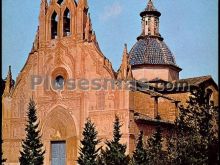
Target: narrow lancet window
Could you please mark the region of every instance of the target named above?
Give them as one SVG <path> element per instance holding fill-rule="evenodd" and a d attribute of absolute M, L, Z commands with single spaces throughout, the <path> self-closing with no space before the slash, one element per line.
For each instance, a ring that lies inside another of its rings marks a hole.
<path fill-rule="evenodd" d="M 63 20 L 63 36 L 66 37 L 64 36 L 69 36 L 71 34 L 70 31 L 70 19 L 71 21 L 70 12 L 68 8 L 64 11 Z"/>
<path fill-rule="evenodd" d="M 58 16 L 56 12 L 54 11 L 53 15 L 52 13 L 51 22 L 51 39 L 56 39 L 58 35 Z"/>
<path fill-rule="evenodd" d="M 56 2 L 60 5 L 64 4 L 63 3 L 63 0 L 59 0 Z"/>

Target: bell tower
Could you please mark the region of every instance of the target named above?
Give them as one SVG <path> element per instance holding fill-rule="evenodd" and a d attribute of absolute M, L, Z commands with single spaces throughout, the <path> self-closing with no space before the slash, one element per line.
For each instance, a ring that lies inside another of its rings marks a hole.
<path fill-rule="evenodd" d="M 38 32 L 39 38 L 39 46 L 41 47 L 47 42 L 54 40 L 59 40 L 65 37 L 68 37 L 74 40 L 82 41 L 87 40 L 89 39 L 87 38 L 92 38 L 93 33 L 91 25 L 91 21 L 88 13 L 88 9 L 89 9 L 87 0 L 79 0 L 78 3 L 74 0 L 50 0 L 48 4 L 48 0 L 41 0 L 40 12 L 39 19 L 39 28 Z"/>
<path fill-rule="evenodd" d="M 179 73 L 182 69 L 176 64 L 175 58 L 173 54 L 161 36 L 159 32 L 159 18 L 161 14 L 154 6 L 152 0 L 148 0 L 146 8 L 140 13 L 142 25 L 142 30 L 141 35 L 137 37 L 137 41 L 129 53 L 129 61 L 132 69 L 132 73 L 135 79 L 145 79 L 145 81 L 154 81 L 158 80 L 169 81 L 174 81 L 179 79 Z"/>

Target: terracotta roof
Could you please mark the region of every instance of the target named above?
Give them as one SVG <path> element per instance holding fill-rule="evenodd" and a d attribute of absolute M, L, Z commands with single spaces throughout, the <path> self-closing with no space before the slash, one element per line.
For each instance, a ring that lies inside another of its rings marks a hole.
<path fill-rule="evenodd" d="M 175 92 L 190 92 L 191 87 L 198 87 L 204 85 L 209 81 L 209 82 L 211 81 L 215 88 L 218 90 L 218 86 L 215 82 L 210 75 L 206 75 L 208 76 L 203 76 L 190 78 L 182 79 L 176 81 L 163 83 L 159 82 L 158 81 L 158 84 L 155 83 L 157 82 L 153 83 L 157 85 L 154 85 L 153 84 L 151 85 L 155 87 L 155 91 L 156 91 L 160 93 Z M 164 90 L 161 90 L 162 89 Z"/>
<path fill-rule="evenodd" d="M 158 77 L 156 78 L 155 78 L 149 81 L 149 83 L 153 83 L 158 82 L 168 83 L 168 81 L 166 81 Z"/>
<path fill-rule="evenodd" d="M 170 125 L 174 125 L 174 122 L 173 122 L 166 120 L 152 118 L 146 115 L 140 114 L 141 113 L 136 113 L 135 112 L 134 117 L 135 122 L 139 123 L 143 123 L 147 124 L 151 123 L 152 124 L 156 124 L 160 123 L 158 124 Z"/>
<path fill-rule="evenodd" d="M 197 86 L 206 81 L 211 79 L 213 78 L 209 75 L 205 76 L 195 77 L 191 78 L 181 79 L 177 81 L 174 82 L 184 83 L 188 83 L 189 85 L 193 85 Z"/>

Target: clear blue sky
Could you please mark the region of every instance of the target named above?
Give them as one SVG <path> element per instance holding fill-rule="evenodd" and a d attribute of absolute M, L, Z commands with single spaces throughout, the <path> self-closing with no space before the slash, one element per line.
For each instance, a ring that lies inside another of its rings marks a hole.
<path fill-rule="evenodd" d="M 154 0 L 154 6 L 163 14 L 160 18 L 160 32 L 168 46 L 175 56 L 177 63 L 183 70 L 180 74 L 180 78 L 192 77 L 206 75 L 212 75 L 212 76 L 216 82 L 218 79 L 218 17 L 218 0 Z M 109 58 L 112 63 L 115 70 L 117 70 L 121 62 L 123 47 L 124 43 L 128 44 L 129 51 L 136 42 L 136 38 L 141 32 L 141 19 L 139 14 L 146 6 L 147 0 L 88 0 L 89 2 L 91 16 L 94 30 L 95 30 L 101 49 L 106 57 Z M 40 0 L 3 0 L 3 22 L 2 26 L 3 30 L 3 40 L 2 51 L 3 55 L 2 59 L 3 67 L 3 77 L 7 75 L 8 66 L 12 65 L 13 78 L 15 79 L 25 63 L 29 52 L 30 52 L 38 24 L 38 19 L 40 3 Z"/>

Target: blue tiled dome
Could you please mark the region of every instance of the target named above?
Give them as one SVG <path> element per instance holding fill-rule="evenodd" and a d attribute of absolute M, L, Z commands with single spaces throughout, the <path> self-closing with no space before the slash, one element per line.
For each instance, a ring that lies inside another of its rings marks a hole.
<path fill-rule="evenodd" d="M 171 52 L 165 43 L 165 42 L 162 41 L 155 37 L 144 37 L 146 38 L 139 39 L 135 45 L 134 45 L 129 54 L 129 59 L 130 63 L 133 67 L 135 65 L 148 64 L 167 64 L 172 65 L 177 67 L 174 56 L 173 56 Z"/>

